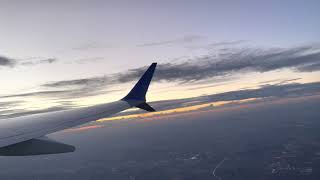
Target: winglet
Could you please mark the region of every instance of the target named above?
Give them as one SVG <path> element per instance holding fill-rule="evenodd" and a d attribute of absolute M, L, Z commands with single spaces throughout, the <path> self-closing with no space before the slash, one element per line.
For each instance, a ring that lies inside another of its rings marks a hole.
<path fill-rule="evenodd" d="M 154 109 L 152 107 L 145 103 L 146 99 L 146 93 L 148 89 L 150 83 L 154 73 L 157 63 L 152 63 L 145 73 L 142 76 L 132 89 L 122 100 L 127 101 L 139 101 L 143 102 L 135 106 L 148 111 L 154 111 Z"/>

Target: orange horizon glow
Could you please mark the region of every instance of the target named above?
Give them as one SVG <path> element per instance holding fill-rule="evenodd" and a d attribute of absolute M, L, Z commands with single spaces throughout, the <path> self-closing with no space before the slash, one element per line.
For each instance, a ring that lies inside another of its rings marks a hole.
<path fill-rule="evenodd" d="M 204 112 L 217 111 L 221 112 L 227 110 L 224 108 L 215 108 L 205 109 L 211 106 L 218 107 L 222 107 L 229 104 L 237 104 L 240 106 L 233 106 L 227 107 L 228 110 L 233 109 L 241 109 L 251 107 L 257 107 L 265 105 L 267 103 L 277 103 L 275 104 L 283 103 L 287 103 L 301 100 L 305 100 L 317 98 L 320 98 L 320 95 L 316 95 L 314 96 L 285 98 L 283 99 L 274 99 L 270 101 L 259 103 L 254 106 L 250 106 L 250 104 L 246 104 L 246 102 L 258 102 L 259 98 L 252 98 L 240 100 L 232 101 L 223 101 L 211 103 L 208 103 L 186 107 L 178 108 L 167 110 L 156 112 L 139 114 L 135 114 L 123 116 L 114 117 L 101 119 L 96 121 L 100 123 L 102 122 L 128 119 L 139 118 L 146 120 L 170 119 L 181 116 L 190 116 L 197 115 Z M 80 132 L 99 128 L 106 127 L 102 124 L 97 125 L 90 125 L 77 128 L 73 128 L 64 130 L 64 132 Z"/>
<path fill-rule="evenodd" d="M 207 103 L 203 104 L 177 108 L 166 110 L 161 111 L 144 113 L 140 114 L 135 114 L 120 116 L 113 117 L 101 119 L 96 121 L 97 122 L 104 122 L 109 121 L 120 120 L 136 118 L 145 118 L 163 115 L 169 115 L 177 113 L 182 113 L 195 111 L 206 108 L 211 107 L 219 107 L 230 104 L 240 103 L 251 102 L 259 99 L 257 98 L 251 98 L 247 99 L 240 100 L 226 101 L 222 101 Z"/>

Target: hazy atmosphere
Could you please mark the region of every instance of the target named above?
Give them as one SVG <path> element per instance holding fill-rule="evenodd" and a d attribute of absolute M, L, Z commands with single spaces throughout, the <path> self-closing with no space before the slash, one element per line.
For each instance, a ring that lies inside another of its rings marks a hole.
<path fill-rule="evenodd" d="M 158 62 L 159 64 L 149 98 L 150 101 L 186 98 L 251 88 L 259 88 L 264 85 L 275 85 L 283 83 L 303 83 L 317 82 L 320 76 L 319 69 L 320 45 L 318 40 L 320 29 L 319 21 L 319 1 L 270 1 L 266 2 L 250 1 L 141 1 L 71 1 L 61 2 L 39 1 L 1 1 L 0 12 L 1 27 L 0 32 L 0 74 L 2 78 L 1 97 L 1 114 L 5 115 L 24 111 L 54 108 L 58 109 L 96 104 L 121 98 L 151 62 Z"/>
<path fill-rule="evenodd" d="M 149 113 L 136 109 L 125 111 L 114 116 L 76 128 L 51 135 L 59 140 L 76 146 L 76 152 L 59 155 L 14 158 L 2 157 L 1 170 L 0 175 L 8 179 L 36 178 L 45 179 L 131 179 L 274 179 L 316 179 L 320 177 L 320 156 L 318 111 L 320 90 L 320 0 L 278 0 L 260 1 L 244 0 L 234 1 L 202 0 L 196 1 L 164 0 L 160 1 L 130 0 L 99 0 L 39 1 L 0 0 L 0 75 L 1 79 L 0 98 L 0 120 L 26 115 L 84 107 L 118 100 L 125 96 L 151 63 L 157 61 L 158 65 L 146 99 L 159 112 Z M 280 157 L 279 152 L 293 152 L 301 159 L 276 161 L 275 156 Z M 51 162 L 40 171 L 23 170 L 29 161 L 40 168 L 42 163 Z M 283 170 L 287 165 L 284 161 L 297 170 L 297 174 Z M 224 166 L 219 175 L 211 171 L 220 163 Z M 104 140 L 108 141 L 92 154 L 87 155 Z M 59 168 L 59 163 L 69 161 L 64 168 Z M 139 141 L 150 134 L 144 144 Z M 254 162 L 255 157 L 262 157 L 259 163 Z M 242 162 L 255 164 L 249 168 Z M 21 160 L 19 171 L 14 167 Z M 254 137 L 260 128 L 262 135 Z M 185 141 L 184 137 L 190 138 L 190 145 Z M 85 139 L 89 144 L 82 143 L 80 139 Z M 181 134 L 175 134 L 175 127 Z M 258 141 L 266 143 L 263 147 Z M 163 136 L 162 130 L 168 134 Z"/>

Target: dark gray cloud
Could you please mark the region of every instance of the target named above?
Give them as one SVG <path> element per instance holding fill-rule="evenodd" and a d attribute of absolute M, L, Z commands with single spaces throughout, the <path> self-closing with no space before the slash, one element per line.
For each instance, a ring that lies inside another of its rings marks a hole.
<path fill-rule="evenodd" d="M 110 81 L 109 78 L 106 76 L 102 76 L 102 77 L 84 78 L 80 79 L 68 80 L 63 81 L 51 82 L 45 84 L 42 86 L 49 87 L 60 87 L 77 86 L 91 86 L 102 85 L 107 83 L 111 83 L 112 80 L 110 76 Z"/>
<path fill-rule="evenodd" d="M 185 44 L 197 42 L 200 40 L 204 39 L 204 37 L 202 36 L 194 35 L 190 35 L 188 36 L 183 36 L 185 37 L 169 40 L 163 41 L 151 42 L 137 45 L 138 47 L 142 47 L 159 46 L 167 45 L 180 44 Z"/>
<path fill-rule="evenodd" d="M 320 60 L 319 62 L 311 63 L 303 65 L 297 68 L 298 71 L 304 72 L 308 72 L 319 71 L 320 69 Z"/>
<path fill-rule="evenodd" d="M 15 66 L 16 62 L 16 60 L 3 56 L 0 56 L 0 66 L 4 66 L 11 67 Z"/>
<path fill-rule="evenodd" d="M 297 97 L 311 95 L 320 94 L 320 82 L 316 82 L 314 83 L 308 83 L 304 84 L 296 83 L 277 85 L 269 85 L 261 86 L 261 88 L 255 89 L 250 89 L 235 91 L 228 92 L 217 94 L 205 96 L 200 97 L 199 99 L 204 98 L 202 99 L 207 99 L 208 102 L 221 101 L 241 100 L 251 98 L 261 98 L 280 97 L 278 98 L 285 97 Z"/>
<path fill-rule="evenodd" d="M 280 85 L 290 83 L 294 81 L 300 80 L 303 78 L 289 78 L 287 79 L 278 79 L 266 81 L 258 82 L 263 86 L 269 85 L 271 84 L 276 85 Z"/>
<path fill-rule="evenodd" d="M 228 84 L 230 82 L 216 82 L 212 84 L 199 85 L 194 87 L 188 88 L 185 89 L 187 90 L 196 90 L 208 88 L 213 87 L 215 87 Z"/>

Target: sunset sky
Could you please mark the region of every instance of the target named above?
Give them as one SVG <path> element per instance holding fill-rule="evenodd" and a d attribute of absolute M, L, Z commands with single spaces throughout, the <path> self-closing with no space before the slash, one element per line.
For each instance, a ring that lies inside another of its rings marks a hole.
<path fill-rule="evenodd" d="M 0 90 L 0 114 L 4 115 L 39 110 L 56 110 L 103 103 L 120 99 L 128 92 L 139 77 L 152 62 L 158 62 L 158 67 L 148 95 L 149 101 L 184 99 L 244 90 L 260 89 L 269 86 L 287 86 L 293 84 L 303 87 L 320 81 L 320 0 L 284 0 L 254 1 L 245 0 L 233 1 L 200 0 L 196 1 L 134 1 L 130 0 L 100 1 L 96 0 L 86 1 L 46 1 L 34 0 L 28 1 L 2 0 L 0 4 L 0 75 L 2 84 Z M 320 92 L 319 88 L 313 92 Z"/>

